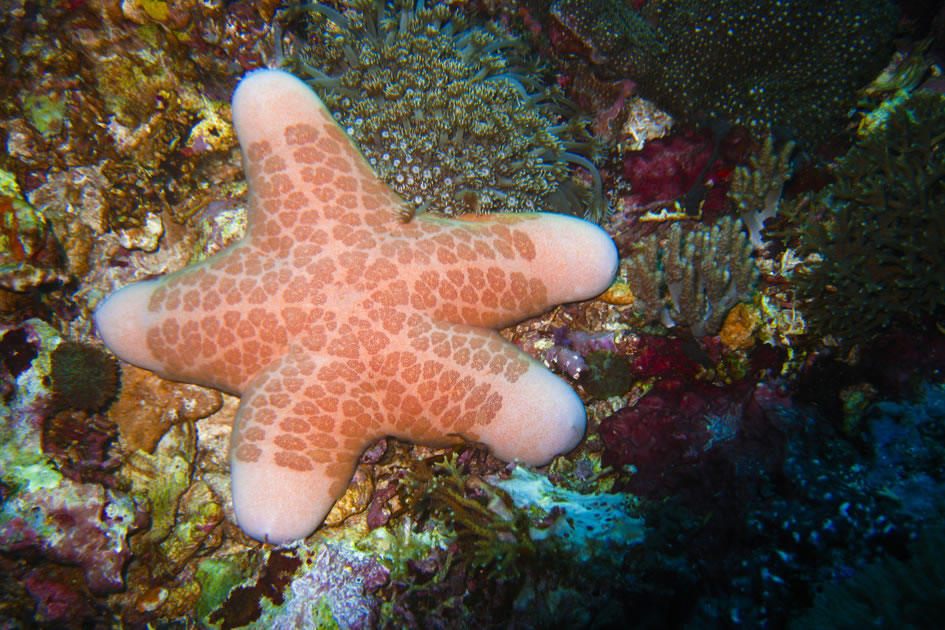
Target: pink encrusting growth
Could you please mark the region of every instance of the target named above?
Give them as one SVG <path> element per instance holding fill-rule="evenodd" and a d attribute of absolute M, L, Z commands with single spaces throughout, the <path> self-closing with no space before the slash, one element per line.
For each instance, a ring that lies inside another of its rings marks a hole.
<path fill-rule="evenodd" d="M 314 531 L 347 486 L 361 451 L 373 440 L 386 434 L 433 445 L 448 444 L 459 436 L 488 444 L 498 457 L 540 465 L 575 446 L 584 434 L 585 412 L 579 397 L 562 381 L 493 330 L 545 311 L 555 304 L 592 297 L 607 288 L 617 268 L 616 249 L 604 231 L 585 221 L 557 214 L 507 214 L 452 220 L 421 215 L 404 224 L 397 219 L 403 201 L 378 179 L 314 93 L 302 82 L 281 71 L 261 70 L 244 77 L 233 98 L 234 123 L 243 152 L 250 193 L 249 227 L 245 239 L 210 259 L 157 280 L 136 283 L 113 294 L 96 311 L 95 320 L 103 340 L 119 357 L 172 379 L 215 387 L 242 396 L 230 448 L 234 507 L 240 526 L 256 539 L 280 542 L 302 538 Z"/>

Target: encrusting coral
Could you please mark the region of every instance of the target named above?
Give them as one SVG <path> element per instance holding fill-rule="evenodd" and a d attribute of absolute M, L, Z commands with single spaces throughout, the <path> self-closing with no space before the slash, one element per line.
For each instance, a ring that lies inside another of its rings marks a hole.
<path fill-rule="evenodd" d="M 559 303 L 591 298 L 609 286 L 617 266 L 616 247 L 604 231 L 581 219 L 553 214 L 508 214 L 452 220 L 423 215 L 401 223 L 402 199 L 379 181 L 310 87 L 282 71 L 258 71 L 243 79 L 233 98 L 234 126 L 243 151 L 251 198 L 246 238 L 219 254 L 161 279 L 136 283 L 113 294 L 95 312 L 96 325 L 106 345 L 127 361 L 174 379 L 194 382 L 242 395 L 230 449 L 234 510 L 243 530 L 262 541 L 281 542 L 306 537 L 316 528 L 345 489 L 363 448 L 385 434 L 444 446 L 458 435 L 490 445 L 498 457 L 542 464 L 577 445 L 584 431 L 585 410 L 579 398 L 565 383 L 493 331 Z"/>
<path fill-rule="evenodd" d="M 787 0 L 764 2 L 745 0 L 648 0 L 638 12 L 617 0 L 586 2 L 562 0 L 554 4 L 559 19 L 590 47 L 597 63 L 605 63 L 637 82 L 643 95 L 656 101 L 674 115 L 690 122 L 717 117 L 767 135 L 769 129 L 784 129 L 809 145 L 823 139 L 856 101 L 856 90 L 870 81 L 881 70 L 891 54 L 891 38 L 896 25 L 896 6 L 888 0 L 856 0 L 824 3 L 819 0 Z"/>
<path fill-rule="evenodd" d="M 577 115 L 556 86 L 546 86 L 547 78 L 529 55 L 526 42 L 506 34 L 495 22 L 471 27 L 459 10 L 440 3 L 359 0 L 340 13 L 322 4 L 308 4 L 290 13 L 290 24 L 302 23 L 303 40 L 286 60 L 319 94 L 338 121 L 364 153 L 380 178 L 406 199 L 410 207 L 450 216 L 471 212 L 553 210 L 600 220 L 607 212 L 599 174 L 592 162 L 595 146 L 585 128 L 587 121 Z M 574 178 L 572 165 L 585 170 L 592 184 L 588 186 Z"/>
<path fill-rule="evenodd" d="M 100 410 L 118 391 L 118 367 L 115 359 L 99 347 L 67 341 L 59 344 L 51 354 L 50 359 L 51 367 L 50 371 L 51 387 L 57 403 L 62 407 L 90 411 Z"/>

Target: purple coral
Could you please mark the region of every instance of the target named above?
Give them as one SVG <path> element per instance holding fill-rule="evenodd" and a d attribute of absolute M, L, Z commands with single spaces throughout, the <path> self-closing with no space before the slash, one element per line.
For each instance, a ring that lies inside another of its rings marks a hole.
<path fill-rule="evenodd" d="M 633 406 L 621 409 L 602 421 L 599 431 L 604 446 L 603 463 L 633 472 L 623 488 L 637 495 L 655 499 L 679 495 L 695 503 L 701 503 L 739 476 L 738 467 L 750 468 L 744 463 L 754 459 L 770 460 L 780 449 L 781 436 L 769 419 L 773 410 L 784 406 L 789 402 L 772 383 L 757 382 L 783 360 L 781 354 L 766 347 L 756 349 L 750 358 L 744 378 L 726 385 L 716 385 L 699 380 L 699 363 L 685 356 L 679 341 L 655 337 L 649 339 L 646 350 L 636 357 L 630 370 L 640 380 L 659 379 L 656 385 Z"/>
<path fill-rule="evenodd" d="M 600 351 L 617 352 L 614 332 L 605 332 L 593 334 L 578 330 L 572 330 L 566 326 L 562 326 L 554 330 L 553 339 L 554 345 L 544 351 L 543 359 L 546 365 L 556 367 L 565 372 L 574 379 L 578 379 L 587 369 L 586 356 L 593 352 Z"/>
<path fill-rule="evenodd" d="M 377 627 L 379 619 L 379 602 L 371 594 L 388 581 L 390 571 L 373 556 L 361 553 L 341 545 L 326 542 L 303 566 L 291 583 L 286 594 L 286 603 L 272 614 L 267 626 L 274 630 L 287 630 L 303 627 L 320 627 L 318 616 L 322 607 L 327 606 L 338 627 L 350 630 L 366 630 Z"/>

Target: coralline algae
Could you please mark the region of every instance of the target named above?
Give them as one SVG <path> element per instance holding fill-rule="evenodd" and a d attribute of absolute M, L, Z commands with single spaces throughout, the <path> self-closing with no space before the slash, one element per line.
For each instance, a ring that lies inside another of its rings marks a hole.
<path fill-rule="evenodd" d="M 129 532 L 140 524 L 139 514 L 132 499 L 125 493 L 96 484 L 76 482 L 63 476 L 42 450 L 41 436 L 44 414 L 50 406 L 51 393 L 44 383 L 49 372 L 49 355 L 62 340 L 53 328 L 40 320 L 30 319 L 18 328 L 26 331 L 26 339 L 36 351 L 36 357 L 17 375 L 5 374 L 15 387 L 10 396 L 0 403 L 0 461 L 5 462 L 0 472 L 0 481 L 8 491 L 0 507 L 0 551 L 11 552 L 33 549 L 50 561 L 82 566 L 89 589 L 94 593 L 107 593 L 123 587 L 122 568 L 131 555 L 126 539 Z M 0 328 L 0 339 L 17 329 Z"/>

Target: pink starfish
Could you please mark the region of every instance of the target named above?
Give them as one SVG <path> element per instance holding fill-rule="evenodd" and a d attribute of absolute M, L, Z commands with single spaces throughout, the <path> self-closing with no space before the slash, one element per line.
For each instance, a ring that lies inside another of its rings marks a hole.
<path fill-rule="evenodd" d="M 583 404 L 569 386 L 493 330 L 545 311 L 554 304 L 589 298 L 606 289 L 616 271 L 617 252 L 606 232 L 583 220 L 552 214 L 505 214 L 452 220 L 422 215 L 405 224 L 397 219 L 404 202 L 376 176 L 315 94 L 303 82 L 281 71 L 262 70 L 245 77 L 233 97 L 234 124 L 242 149 L 251 194 L 246 238 L 205 261 L 159 279 L 136 283 L 111 295 L 95 312 L 95 322 L 106 345 L 124 360 L 174 380 L 198 383 L 242 396 L 230 447 L 234 510 L 241 528 L 256 539 L 277 543 L 309 536 L 346 489 L 360 454 L 370 442 L 386 434 L 431 445 L 447 445 L 462 437 L 488 444 L 498 457 L 540 465 L 573 448 L 582 438 L 586 422 Z"/>

